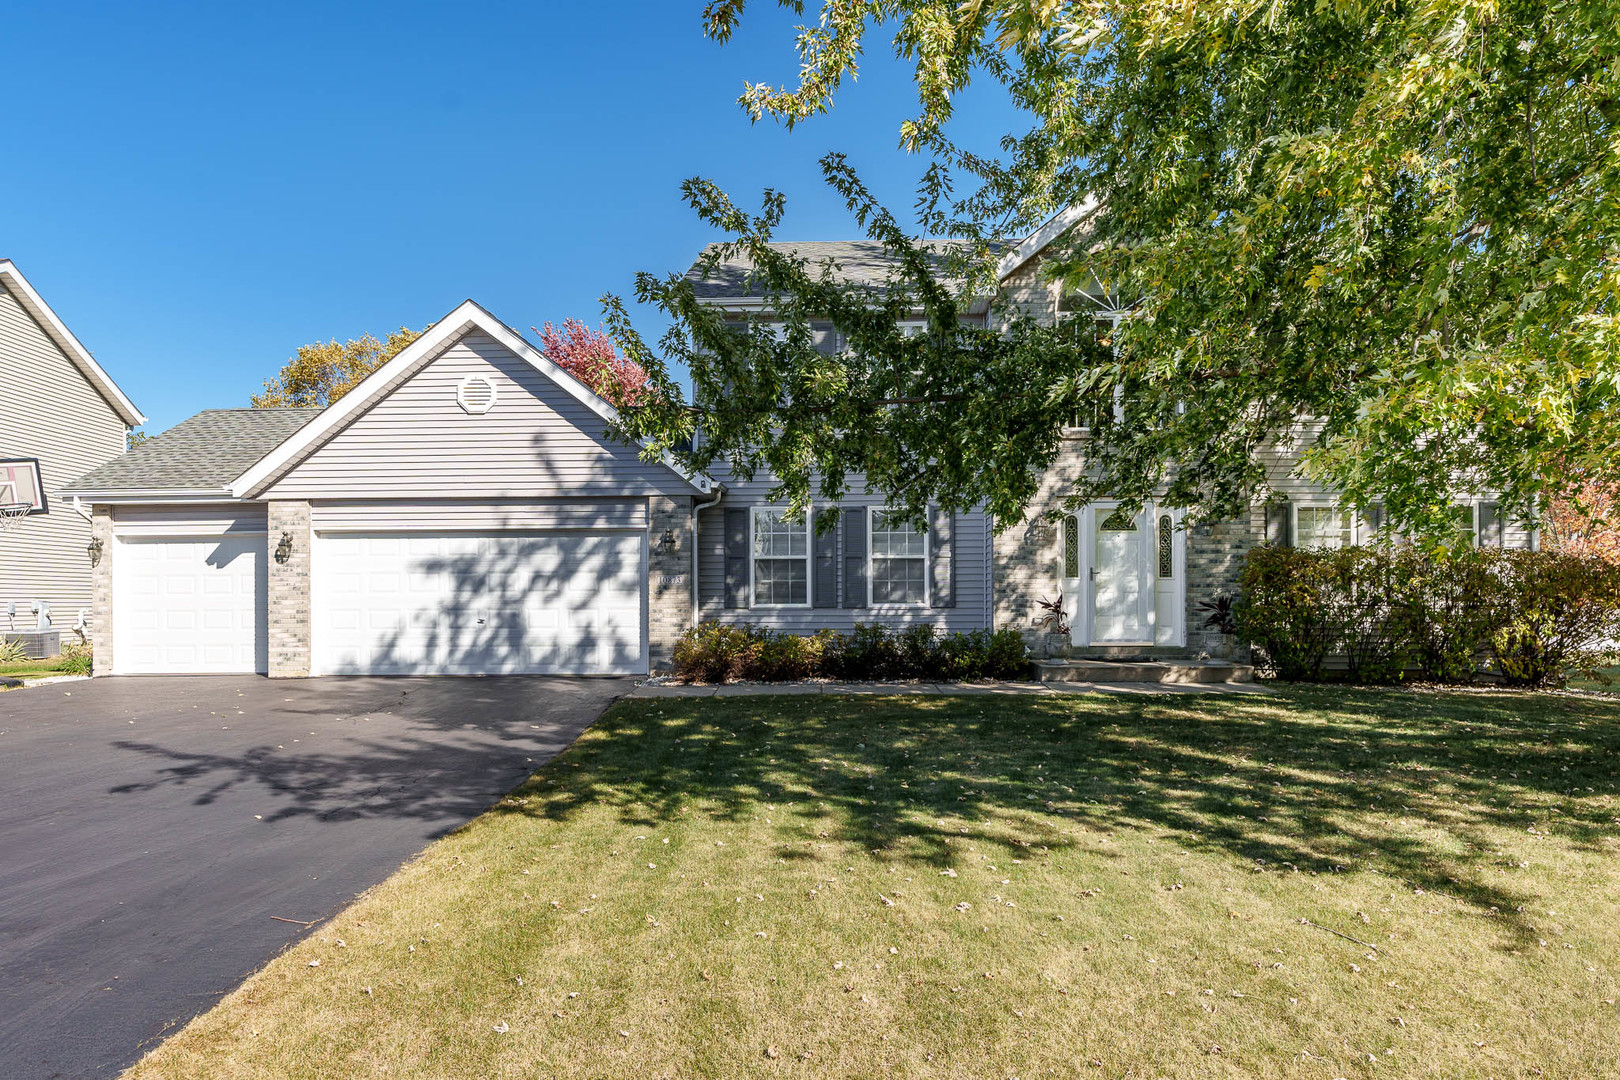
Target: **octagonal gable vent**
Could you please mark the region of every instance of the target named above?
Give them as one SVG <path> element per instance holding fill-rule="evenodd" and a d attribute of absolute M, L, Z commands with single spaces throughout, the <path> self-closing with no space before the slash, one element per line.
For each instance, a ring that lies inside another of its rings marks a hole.
<path fill-rule="evenodd" d="M 480 415 L 488 412 L 497 401 L 497 389 L 495 383 L 490 378 L 480 375 L 469 375 L 462 379 L 458 385 L 456 395 L 459 406 L 466 412 L 470 414 Z"/>

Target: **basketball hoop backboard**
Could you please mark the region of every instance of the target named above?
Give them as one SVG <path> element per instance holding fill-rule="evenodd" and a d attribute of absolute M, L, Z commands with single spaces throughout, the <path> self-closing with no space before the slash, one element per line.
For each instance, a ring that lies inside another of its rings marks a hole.
<path fill-rule="evenodd" d="M 48 505 L 42 481 L 39 460 L 34 458 L 0 458 L 0 508 L 5 508 L 12 515 L 26 515 L 48 513 Z"/>

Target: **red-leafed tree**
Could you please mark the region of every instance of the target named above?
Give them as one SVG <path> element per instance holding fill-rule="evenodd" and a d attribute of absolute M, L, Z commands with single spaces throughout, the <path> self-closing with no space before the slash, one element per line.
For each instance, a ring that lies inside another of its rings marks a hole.
<path fill-rule="evenodd" d="M 549 322 L 537 330 L 542 350 L 548 357 L 592 390 L 616 406 L 634 405 L 639 401 L 648 380 L 647 374 L 640 365 L 619 355 L 611 337 L 599 329 L 593 329 L 577 319 L 567 318 L 559 329 Z"/>
<path fill-rule="evenodd" d="M 1549 505 L 1544 524 L 1545 547 L 1570 554 L 1593 555 L 1620 561 L 1620 485 L 1610 482 L 1592 481 L 1585 484 L 1576 497 L 1556 499 Z"/>

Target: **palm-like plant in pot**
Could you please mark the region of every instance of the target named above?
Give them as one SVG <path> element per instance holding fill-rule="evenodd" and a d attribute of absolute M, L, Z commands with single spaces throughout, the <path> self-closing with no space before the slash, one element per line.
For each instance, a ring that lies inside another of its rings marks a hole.
<path fill-rule="evenodd" d="M 1056 598 L 1050 600 L 1043 598 L 1037 602 L 1037 606 L 1046 613 L 1037 623 L 1045 627 L 1046 649 L 1047 657 L 1066 658 L 1070 655 L 1072 644 L 1071 628 L 1068 620 L 1068 616 L 1063 607 L 1063 595 L 1061 591 Z"/>
<path fill-rule="evenodd" d="M 1196 607 L 1207 614 L 1201 625 L 1203 629 L 1213 631 L 1219 635 L 1217 642 L 1211 647 L 1211 655 L 1218 660 L 1229 661 L 1233 655 L 1237 630 L 1235 599 L 1231 594 L 1221 594 L 1209 600 L 1200 601 Z"/>

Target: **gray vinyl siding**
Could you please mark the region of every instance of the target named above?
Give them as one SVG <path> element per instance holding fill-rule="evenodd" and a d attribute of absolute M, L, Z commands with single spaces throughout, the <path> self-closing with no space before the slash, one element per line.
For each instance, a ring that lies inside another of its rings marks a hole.
<path fill-rule="evenodd" d="M 604 419 L 492 338 L 476 332 L 463 337 L 411 375 L 257 496 L 266 499 L 429 499 L 453 497 L 488 499 L 572 496 L 691 495 L 694 489 L 668 467 L 638 459 L 639 449 L 609 439 Z M 469 374 L 491 378 L 497 389 L 497 403 L 485 414 L 468 414 L 457 403 L 457 387 Z"/>
<path fill-rule="evenodd" d="M 49 513 L 31 516 L 0 535 L 0 628 L 5 628 L 4 606 L 13 601 L 19 606 L 18 629 L 33 625 L 23 617 L 31 600 L 42 599 L 51 603 L 53 627 L 64 630 L 72 628 L 79 608 L 92 608 L 92 577 L 86 549 L 91 537 L 91 524 L 72 510 L 71 500 L 56 497 L 59 489 L 126 450 L 127 429 L 121 417 L 7 289 L 0 285 L 0 456 L 39 458 Z"/>
<path fill-rule="evenodd" d="M 723 522 L 725 508 L 773 506 L 781 503 L 767 496 L 774 483 L 764 478 L 743 482 L 711 469 L 711 474 L 727 488 L 720 507 L 699 513 L 699 587 L 701 620 L 734 624 L 749 623 L 761 627 L 797 633 L 809 633 L 826 628 L 847 632 L 856 623 L 878 623 L 893 627 L 927 624 L 944 633 L 982 629 L 990 627 L 989 517 L 978 510 L 957 513 L 955 521 L 955 607 L 945 608 L 921 607 L 800 608 L 724 607 L 725 550 Z M 858 481 L 838 506 L 883 506 L 882 495 L 868 493 Z M 839 528 L 839 548 L 834 561 L 842 590 L 844 571 L 843 530 Z"/>
<path fill-rule="evenodd" d="M 1335 489 L 1316 481 L 1294 474 L 1302 452 L 1317 433 L 1320 425 L 1303 425 L 1292 443 L 1262 447 L 1258 455 L 1266 468 L 1267 482 L 1275 498 L 1293 503 L 1323 505 L 1338 504 L 1340 497 Z M 1502 548 L 1530 549 L 1534 543 L 1533 533 L 1518 520 L 1504 520 L 1502 524 Z M 1493 493 L 1453 493 L 1452 501 L 1458 504 L 1476 504 L 1497 499 Z M 1252 508 L 1252 522 L 1258 537 L 1265 537 L 1265 505 L 1256 503 Z"/>
<path fill-rule="evenodd" d="M 207 504 L 135 506 L 120 506 L 113 509 L 114 533 L 127 536 L 145 535 L 150 536 L 219 533 L 265 532 L 267 527 L 267 509 L 263 503 L 230 503 L 222 505 Z"/>
<path fill-rule="evenodd" d="M 532 531 L 559 529 L 610 529 L 647 528 L 648 519 L 646 498 L 618 498 L 584 502 L 562 499 L 519 501 L 446 500 L 431 502 L 380 501 L 316 502 L 311 505 L 311 525 L 316 530 L 457 532 Z"/>

